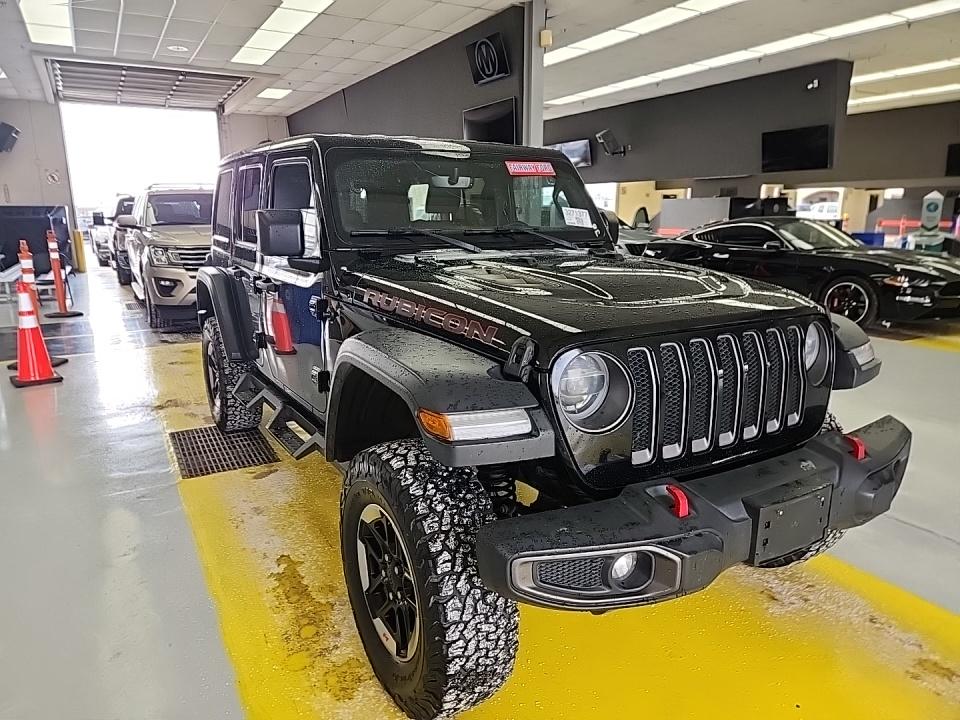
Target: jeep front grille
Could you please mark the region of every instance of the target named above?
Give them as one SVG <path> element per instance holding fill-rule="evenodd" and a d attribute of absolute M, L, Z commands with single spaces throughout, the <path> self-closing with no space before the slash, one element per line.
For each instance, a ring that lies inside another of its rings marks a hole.
<path fill-rule="evenodd" d="M 771 436 L 801 423 L 805 398 L 805 375 L 802 365 L 804 331 L 797 325 L 759 330 L 750 330 L 634 348 L 628 350 L 628 364 L 636 389 L 632 428 L 632 463 L 638 465 L 704 453 L 714 448 L 730 448 L 738 443 L 748 444 L 763 436 Z"/>

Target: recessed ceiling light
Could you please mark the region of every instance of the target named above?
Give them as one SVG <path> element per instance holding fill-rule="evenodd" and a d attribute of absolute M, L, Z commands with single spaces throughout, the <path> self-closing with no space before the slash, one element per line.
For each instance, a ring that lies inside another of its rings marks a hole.
<path fill-rule="evenodd" d="M 937 61 L 870 73 L 855 76 L 851 78 L 851 85 L 857 85 L 891 79 L 941 71 L 960 67 L 960 57 L 946 60 Z"/>
<path fill-rule="evenodd" d="M 74 46 L 74 42 L 71 11 L 69 3 L 61 0 L 20 0 L 19 5 L 31 42 L 50 45 Z"/>
<path fill-rule="evenodd" d="M 865 104 L 888 102 L 903 99 L 952 93 L 960 93 L 960 83 L 950 84 L 884 94 L 852 99 L 848 101 L 848 106 L 857 106 Z"/>
<path fill-rule="evenodd" d="M 920 20 L 954 12 L 960 10 L 960 0 L 935 0 L 934 2 L 930 2 L 896 11 L 892 13 L 911 21 Z"/>
<path fill-rule="evenodd" d="M 882 14 L 818 30 L 815 33 L 831 39 L 841 38 L 886 28 L 903 23 L 903 18 L 890 14 Z"/>
<path fill-rule="evenodd" d="M 804 33 L 802 34 L 767 43 L 749 48 L 751 50 L 762 55 L 771 55 L 796 49 L 823 42 L 827 40 L 824 36 L 813 33 Z"/>
<path fill-rule="evenodd" d="M 268 99 L 281 99 L 289 95 L 291 91 L 290 89 L 274 88 L 267 88 L 259 93 L 257 97 Z"/>
<path fill-rule="evenodd" d="M 752 50 L 742 50 L 729 53 L 700 61 L 696 64 L 707 66 L 709 68 L 715 68 L 747 61 L 761 57 L 760 54 Z"/>
<path fill-rule="evenodd" d="M 282 0 L 280 7 L 277 7 L 234 56 L 230 62 L 245 64 L 262 65 L 333 3 L 333 0 Z"/>
<path fill-rule="evenodd" d="M 189 48 L 185 46 L 181 45 L 167 45 L 167 50 L 174 52 L 188 52 Z"/>

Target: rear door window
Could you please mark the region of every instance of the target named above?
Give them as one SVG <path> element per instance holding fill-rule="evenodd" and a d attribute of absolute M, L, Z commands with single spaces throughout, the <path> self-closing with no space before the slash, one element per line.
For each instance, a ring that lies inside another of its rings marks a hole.
<path fill-rule="evenodd" d="M 226 170 L 219 175 L 213 224 L 214 234 L 230 240 L 233 230 L 233 217 L 231 211 L 231 195 L 233 180 L 233 170 Z"/>
<path fill-rule="evenodd" d="M 257 234 L 256 213 L 260 206 L 262 175 L 262 168 L 258 166 L 243 167 L 240 172 L 239 189 L 241 240 L 246 243 L 255 244 L 257 240 Z"/>

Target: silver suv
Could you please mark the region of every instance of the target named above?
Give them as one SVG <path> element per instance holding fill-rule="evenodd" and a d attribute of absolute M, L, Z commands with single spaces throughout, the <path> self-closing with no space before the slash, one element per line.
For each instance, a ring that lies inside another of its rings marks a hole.
<path fill-rule="evenodd" d="M 151 328 L 163 328 L 177 322 L 196 322 L 196 274 L 208 254 L 212 201 L 212 187 L 199 185 L 152 185 L 135 201 L 132 214 L 117 217 L 117 225 L 126 230 L 126 248 L 134 293 L 145 305 L 148 322 Z"/>

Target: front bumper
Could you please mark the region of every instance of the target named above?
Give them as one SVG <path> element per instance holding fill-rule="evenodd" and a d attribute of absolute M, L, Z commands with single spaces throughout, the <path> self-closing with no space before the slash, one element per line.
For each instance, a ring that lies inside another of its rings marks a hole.
<path fill-rule="evenodd" d="M 689 501 L 689 516 L 677 518 L 663 479 L 627 486 L 617 498 L 492 522 L 479 530 L 477 550 L 482 581 L 493 591 L 522 602 L 563 609 L 604 610 L 669 600 L 705 588 L 724 570 L 738 563 L 761 565 L 790 554 L 822 539 L 828 530 L 859 526 L 887 510 L 900 486 L 910 452 L 911 432 L 889 415 L 848 434 L 861 440 L 867 456 L 857 461 L 846 438 L 836 431 L 819 435 L 799 449 L 747 466 L 678 484 Z M 625 588 L 614 583 L 610 575 L 614 559 L 634 551 L 637 569 Z"/>
<path fill-rule="evenodd" d="M 893 288 L 885 287 L 880 300 L 879 319 L 883 319 L 910 322 L 908 321 L 942 318 L 951 318 L 960 316 L 960 296 L 952 295 L 941 295 L 936 288 Z"/>
<path fill-rule="evenodd" d="M 182 307 L 194 307 L 196 303 L 196 273 L 179 266 L 154 266 L 148 263 L 143 269 L 145 292 L 148 292 L 154 305 L 167 308 Z"/>

